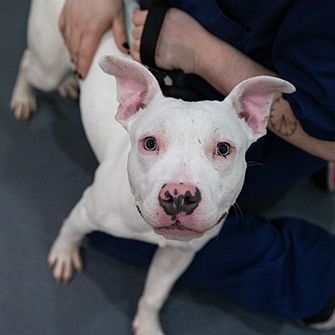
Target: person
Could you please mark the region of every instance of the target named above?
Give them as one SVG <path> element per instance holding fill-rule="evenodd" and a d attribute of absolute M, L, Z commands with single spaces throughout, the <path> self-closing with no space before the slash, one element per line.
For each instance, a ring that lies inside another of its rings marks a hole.
<path fill-rule="evenodd" d="M 335 328 L 335 237 L 326 231 L 302 219 L 286 217 L 270 221 L 247 210 L 243 206 L 258 197 L 266 198 L 284 189 L 300 179 L 311 175 L 323 167 L 326 161 L 335 161 L 335 111 L 333 107 L 335 100 L 335 22 L 331 16 L 335 9 L 335 2 L 327 0 L 320 7 L 313 1 L 300 0 L 248 1 L 219 0 L 210 2 L 169 0 L 171 8 L 167 11 L 160 32 L 155 53 L 155 60 L 158 67 L 166 70 L 179 69 L 188 74 L 194 74 L 205 80 L 214 91 L 199 82 L 199 86 L 209 98 L 222 98 L 240 81 L 256 75 L 269 75 L 278 76 L 293 83 L 298 90 L 295 94 L 278 98 L 273 104 L 268 125 L 270 132 L 251 147 L 247 154 L 247 161 L 261 162 L 263 166 L 252 166 L 248 168 L 244 187 L 238 200 L 242 207 L 243 219 L 233 214 L 229 215 L 218 238 L 209 242 L 199 253 L 182 278 L 186 282 L 209 289 L 226 298 L 256 311 L 292 320 L 299 319 L 316 328 Z M 66 0 L 60 19 L 60 28 L 76 69 L 82 78 L 86 76 L 96 48 L 104 32 L 111 28 L 118 47 L 136 60 L 141 61 L 140 49 L 143 30 L 148 12 L 137 8 L 133 13 L 133 43 L 129 48 L 124 21 L 123 5 L 121 0 Z M 155 248 L 141 242 L 124 240 L 104 236 L 97 233 L 91 239 L 93 244 L 115 256 L 148 264 Z"/>

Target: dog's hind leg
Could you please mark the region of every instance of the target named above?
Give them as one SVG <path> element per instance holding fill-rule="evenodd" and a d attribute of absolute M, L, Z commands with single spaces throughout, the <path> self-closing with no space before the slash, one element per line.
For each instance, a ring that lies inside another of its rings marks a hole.
<path fill-rule="evenodd" d="M 43 1 L 45 0 L 33 0 L 31 3 L 28 21 L 27 39 L 28 49 L 24 52 L 12 98 L 11 107 L 16 118 L 20 120 L 27 120 L 36 110 L 36 104 L 32 87 L 47 92 L 60 88 L 60 93 L 69 96 L 77 96 L 76 92 L 76 84 L 72 79 L 68 79 L 68 75 L 71 74 L 71 67 L 70 56 L 65 46 L 60 32 L 58 28 L 58 18 L 62 8 L 63 0 Z"/>
<path fill-rule="evenodd" d="M 32 115 L 37 109 L 35 96 L 33 91 L 28 81 L 27 74 L 28 69 L 29 65 L 29 49 L 25 50 L 21 60 L 20 66 L 12 96 L 10 104 L 11 109 L 13 112 L 16 119 L 24 121 L 29 119 Z"/>
<path fill-rule="evenodd" d="M 62 82 L 59 86 L 57 90 L 60 95 L 65 98 L 78 99 L 79 95 L 79 85 L 77 77 L 74 73 L 70 73 Z"/>

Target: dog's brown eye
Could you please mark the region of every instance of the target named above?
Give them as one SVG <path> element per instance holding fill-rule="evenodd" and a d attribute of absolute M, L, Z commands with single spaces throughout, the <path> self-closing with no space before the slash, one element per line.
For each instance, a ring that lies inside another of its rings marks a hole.
<path fill-rule="evenodd" d="M 153 137 L 145 137 L 143 141 L 143 146 L 145 150 L 149 151 L 153 151 L 157 150 L 158 147 L 156 139 Z"/>
<path fill-rule="evenodd" d="M 219 144 L 218 142 L 215 152 L 216 155 L 225 157 L 229 155 L 230 151 L 230 144 L 226 142 L 220 142 Z"/>

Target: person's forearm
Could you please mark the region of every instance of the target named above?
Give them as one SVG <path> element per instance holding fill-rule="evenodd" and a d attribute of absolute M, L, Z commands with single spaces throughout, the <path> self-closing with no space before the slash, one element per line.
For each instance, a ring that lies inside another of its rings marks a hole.
<path fill-rule="evenodd" d="M 307 134 L 293 113 L 289 103 L 284 98 L 280 97 L 273 103 L 267 128 L 283 139 L 303 150 L 313 155 L 329 161 L 335 161 L 335 142 L 321 140 L 313 137 Z"/>
<path fill-rule="evenodd" d="M 236 49 L 224 42 L 209 34 L 203 38 L 201 52 L 197 55 L 194 73 L 202 77 L 220 92 L 226 95 L 241 81 L 254 76 L 261 75 L 268 75 L 277 76 L 275 73 L 257 63 Z M 335 142 L 325 141 L 312 137 L 305 132 L 299 122 L 294 115 L 288 102 L 280 96 L 274 103 L 271 112 L 270 118 L 268 124 L 268 129 L 288 142 L 311 154 L 330 161 L 335 161 Z"/>
<path fill-rule="evenodd" d="M 195 73 L 207 81 L 220 92 L 226 95 L 240 82 L 253 76 L 264 75 L 277 76 L 274 72 L 267 69 L 251 59 L 227 43 L 206 32 L 201 39 L 200 44 L 202 46 L 199 50 L 196 55 L 194 70 Z"/>

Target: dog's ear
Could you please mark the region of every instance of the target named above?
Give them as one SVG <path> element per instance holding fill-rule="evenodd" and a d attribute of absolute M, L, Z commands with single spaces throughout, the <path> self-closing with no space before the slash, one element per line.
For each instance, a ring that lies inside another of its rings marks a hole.
<path fill-rule="evenodd" d="M 117 93 L 119 104 L 119 106 L 116 118 L 121 124 L 126 125 L 127 121 L 139 111 L 139 109 L 146 107 L 155 95 L 161 94 L 161 91 L 157 81 L 153 75 L 142 65 L 134 61 L 112 56 L 103 56 L 99 62 L 100 66 L 105 73 L 115 76 L 117 83 Z"/>
<path fill-rule="evenodd" d="M 240 118 L 244 119 L 246 123 L 251 131 L 252 139 L 255 140 L 266 134 L 266 128 L 268 119 L 274 99 L 279 97 L 283 93 L 292 93 L 295 91 L 295 87 L 287 81 L 275 77 L 267 76 L 258 76 L 243 81 L 234 88 L 227 97 L 227 99 L 232 105 L 237 112 Z"/>

